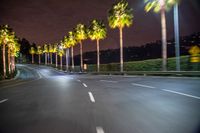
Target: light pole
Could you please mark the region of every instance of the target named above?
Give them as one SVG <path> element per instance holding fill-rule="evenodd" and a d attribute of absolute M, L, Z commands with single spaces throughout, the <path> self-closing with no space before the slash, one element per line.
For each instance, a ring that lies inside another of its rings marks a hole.
<path fill-rule="evenodd" d="M 178 4 L 177 2 L 174 6 L 174 27 L 175 41 L 175 47 L 176 61 L 176 71 L 180 71 L 180 50 L 179 35 L 179 23 L 178 8 Z"/>

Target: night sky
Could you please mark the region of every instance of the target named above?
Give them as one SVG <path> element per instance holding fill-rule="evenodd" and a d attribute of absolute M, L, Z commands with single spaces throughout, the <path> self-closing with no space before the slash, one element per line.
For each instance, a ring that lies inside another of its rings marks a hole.
<path fill-rule="evenodd" d="M 40 44 L 49 43 L 59 42 L 65 34 L 67 36 L 68 31 L 72 30 L 78 23 L 82 23 L 88 25 L 92 19 L 99 19 L 103 20 L 107 27 L 108 31 L 107 38 L 100 42 L 100 49 L 104 49 L 119 48 L 119 34 L 118 29 L 113 30 L 108 27 L 107 17 L 108 11 L 116 0 L 0 0 L 0 24 L 9 24 L 14 30 L 20 38 L 25 38 L 32 43 Z M 133 8 L 133 12 L 134 16 L 133 25 L 129 28 L 124 28 L 124 46 L 136 46 L 145 44 L 153 41 L 160 40 L 161 36 L 160 23 L 160 15 L 152 12 L 146 13 L 144 11 L 144 5 L 143 0 L 128 0 L 129 6 Z M 180 7 L 180 31 L 181 35 L 188 35 L 192 33 L 200 31 L 200 4 L 199 0 L 182 0 Z M 171 39 L 173 36 L 173 12 L 171 11 L 167 13 L 167 19 L 168 39 Z M 96 50 L 96 43 L 89 40 L 84 42 L 83 50 L 85 51 Z M 78 47 L 75 47 L 76 51 L 78 50 Z"/>

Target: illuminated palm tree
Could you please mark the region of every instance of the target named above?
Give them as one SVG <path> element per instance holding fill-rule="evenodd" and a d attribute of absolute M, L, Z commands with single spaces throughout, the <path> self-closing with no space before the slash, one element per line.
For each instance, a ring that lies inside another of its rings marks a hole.
<path fill-rule="evenodd" d="M 58 48 L 58 54 L 60 57 L 60 69 L 62 69 L 62 58 L 64 54 L 63 46 L 61 45 L 59 45 Z"/>
<path fill-rule="evenodd" d="M 0 45 L 2 45 L 3 46 L 2 51 L 3 65 L 3 79 L 7 78 L 6 77 L 6 61 L 5 48 L 7 43 L 9 39 L 9 34 L 8 25 L 4 25 L 0 27 Z"/>
<path fill-rule="evenodd" d="M 97 71 L 98 73 L 100 68 L 100 64 L 99 49 L 99 42 L 100 40 L 105 38 L 106 37 L 106 33 L 107 31 L 105 26 L 102 21 L 94 20 L 91 22 L 91 24 L 88 31 L 90 33 L 88 33 L 90 38 L 92 39 L 90 40 L 96 40 L 97 42 L 96 46 L 97 44 Z"/>
<path fill-rule="evenodd" d="M 52 66 L 52 57 L 53 49 L 53 45 L 51 44 L 49 44 L 49 48 L 50 58 L 50 62 Z"/>
<path fill-rule="evenodd" d="M 45 44 L 43 49 L 43 53 L 45 53 L 45 64 L 46 66 L 48 61 L 47 60 L 47 55 L 49 51 L 48 46 L 49 45 Z"/>
<path fill-rule="evenodd" d="M 38 58 L 38 64 L 41 64 L 41 55 L 43 52 L 42 48 L 39 44 L 37 47 L 37 52 L 39 60 Z"/>
<path fill-rule="evenodd" d="M 148 12 L 152 9 L 153 11 L 157 13 L 160 12 L 161 14 L 161 22 L 162 38 L 162 59 L 163 57 L 162 67 L 163 71 L 167 71 L 167 36 L 166 23 L 166 19 L 165 12 L 169 10 L 170 10 L 171 7 L 179 1 L 177 0 L 144 0 L 145 4 L 146 2 L 145 11 Z"/>
<path fill-rule="evenodd" d="M 15 70 L 15 57 L 18 57 L 19 55 L 20 48 L 20 44 L 18 42 L 18 38 L 15 38 L 14 41 L 14 46 L 11 50 L 11 61 L 12 59 L 11 63 L 12 65 L 11 64 L 12 68 L 11 66 L 12 74 Z"/>
<path fill-rule="evenodd" d="M 56 68 L 58 63 L 57 62 L 57 57 L 58 45 L 56 42 L 54 45 L 53 43 L 53 52 L 55 55 L 55 60 Z"/>
<path fill-rule="evenodd" d="M 12 68 L 11 64 L 11 60 L 12 62 L 11 57 L 11 49 L 13 49 L 15 45 L 14 46 L 15 41 L 14 43 L 15 39 L 15 33 L 14 32 L 10 33 L 10 35 L 8 37 L 7 48 L 9 49 L 7 50 L 8 56 L 7 60 L 8 62 L 8 71 L 10 75 L 11 73 L 11 66 Z"/>
<path fill-rule="evenodd" d="M 15 56 L 18 56 L 18 52 L 20 51 L 20 44 L 18 42 L 18 38 L 16 37 L 14 32 L 12 32 L 12 36 L 11 34 L 8 44 L 8 50 L 10 53 L 10 55 L 8 55 L 8 59 L 12 60 L 7 62 L 10 62 L 7 64 L 11 64 L 8 66 L 10 67 L 10 71 L 13 73 L 15 70 Z"/>
<path fill-rule="evenodd" d="M 113 6 L 109 11 L 108 19 L 109 23 L 109 26 L 112 28 L 118 28 L 120 32 L 120 71 L 123 72 L 123 29 L 126 25 L 127 27 L 131 26 L 132 22 L 133 22 L 133 18 L 132 9 L 128 7 L 128 2 L 125 0 L 123 0 L 118 3 L 113 5 Z"/>
<path fill-rule="evenodd" d="M 73 48 L 76 44 L 77 42 L 75 34 L 73 31 L 70 31 L 68 35 L 68 43 L 71 48 L 71 52 L 72 64 L 72 70 L 74 70 L 74 52 Z"/>
<path fill-rule="evenodd" d="M 34 47 L 30 47 L 32 48 L 29 50 L 29 52 L 32 56 L 32 65 L 34 62 L 34 55 L 36 52 Z"/>
<path fill-rule="evenodd" d="M 69 69 L 69 59 L 68 61 L 69 55 L 69 51 L 70 45 L 68 39 L 69 41 L 68 37 L 64 36 L 63 40 L 61 42 L 63 45 L 63 47 L 66 51 L 66 71 L 70 70 Z"/>
<path fill-rule="evenodd" d="M 75 34 L 77 42 L 79 42 L 80 46 L 80 66 L 81 72 L 83 69 L 83 58 L 82 45 L 82 41 L 86 39 L 87 39 L 87 30 L 86 26 L 82 24 L 78 24 L 76 28 L 75 29 Z"/>

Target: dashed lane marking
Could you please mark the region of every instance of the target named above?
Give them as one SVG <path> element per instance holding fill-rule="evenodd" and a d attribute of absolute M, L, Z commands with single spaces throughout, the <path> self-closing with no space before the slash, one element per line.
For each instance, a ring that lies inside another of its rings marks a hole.
<path fill-rule="evenodd" d="M 175 91 L 164 89 L 161 90 L 172 93 L 181 95 L 193 98 L 198 99 L 200 100 L 200 97 L 191 95 L 189 94 L 187 94 Z"/>
<path fill-rule="evenodd" d="M 93 94 L 90 92 L 88 92 L 91 102 L 95 103 L 95 100 Z"/>
<path fill-rule="evenodd" d="M 86 87 L 88 86 L 84 83 L 82 83 L 84 87 Z"/>
<path fill-rule="evenodd" d="M 2 103 L 8 101 L 8 99 L 3 99 L 5 100 L 1 100 L 0 103 Z"/>
<path fill-rule="evenodd" d="M 155 89 L 156 87 L 145 85 L 140 84 L 132 83 L 132 85 L 142 87 L 148 88 Z"/>
<path fill-rule="evenodd" d="M 99 133 L 104 133 L 104 131 L 102 127 L 96 127 L 96 132 Z"/>

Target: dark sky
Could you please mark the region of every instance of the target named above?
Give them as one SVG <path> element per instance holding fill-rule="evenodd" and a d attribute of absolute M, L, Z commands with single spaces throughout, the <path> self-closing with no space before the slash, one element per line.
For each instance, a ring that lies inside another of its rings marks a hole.
<path fill-rule="evenodd" d="M 33 41 L 37 44 L 50 43 L 59 42 L 65 34 L 66 36 L 68 32 L 73 29 L 78 23 L 83 23 L 88 25 L 90 20 L 95 19 L 102 19 L 107 26 L 108 30 L 107 38 L 100 42 L 101 49 L 119 48 L 119 33 L 117 29 L 115 30 L 109 28 L 107 20 L 107 11 L 111 8 L 112 4 L 116 2 L 116 0 L 0 0 L 0 24 L 9 24 L 14 30 L 20 38 L 24 37 L 32 43 Z M 143 0 L 128 0 L 130 7 L 132 7 L 134 16 L 133 25 L 129 28 L 124 28 L 124 46 L 135 46 L 142 45 L 148 42 L 160 40 L 161 36 L 160 25 L 160 15 L 152 12 L 146 13 L 144 11 L 144 5 Z M 182 0 L 180 7 L 180 29 L 181 35 L 188 35 L 192 33 L 200 31 L 200 4 L 199 0 Z M 168 39 L 173 38 L 173 11 L 167 13 L 167 19 Z M 96 50 L 96 42 L 92 42 L 88 40 L 84 42 L 84 51 Z M 76 46 L 76 51 L 78 48 Z"/>

